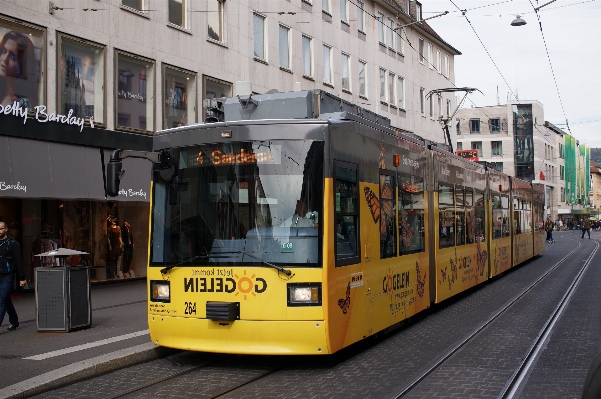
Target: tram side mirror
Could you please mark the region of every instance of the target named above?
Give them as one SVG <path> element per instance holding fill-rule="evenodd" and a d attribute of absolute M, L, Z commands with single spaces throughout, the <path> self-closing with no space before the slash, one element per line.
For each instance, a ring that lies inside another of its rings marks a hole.
<path fill-rule="evenodd" d="M 119 192 L 120 181 L 123 176 L 125 172 L 122 169 L 122 162 L 120 161 L 110 160 L 107 166 L 107 196 L 114 197 L 118 196 Z"/>

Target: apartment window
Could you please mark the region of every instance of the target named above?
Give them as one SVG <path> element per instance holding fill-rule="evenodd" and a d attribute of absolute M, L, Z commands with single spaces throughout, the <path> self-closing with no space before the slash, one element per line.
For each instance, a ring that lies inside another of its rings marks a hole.
<path fill-rule="evenodd" d="M 451 114 L 451 101 L 447 99 L 446 102 L 446 112 L 447 118 L 450 118 Z"/>
<path fill-rule="evenodd" d="M 397 24 L 396 31 L 396 37 L 395 48 L 398 53 L 403 54 L 404 54 L 404 42 L 402 38 L 402 31 L 401 24 Z"/>
<path fill-rule="evenodd" d="M 303 35 L 302 38 L 302 72 L 303 76 L 308 77 L 313 77 L 313 70 L 312 47 L 312 40 L 310 37 Z"/>
<path fill-rule="evenodd" d="M 324 44 L 323 47 L 323 83 L 329 85 L 333 85 L 332 79 L 331 56 L 331 47 Z"/>
<path fill-rule="evenodd" d="M 565 192 L 565 188 L 563 187 L 561 187 L 560 190 L 560 200 L 561 202 L 565 202 L 566 200 Z"/>
<path fill-rule="evenodd" d="M 404 0 L 404 11 L 408 16 L 410 13 L 410 9 L 409 4 L 410 0 Z"/>
<path fill-rule="evenodd" d="M 350 82 L 350 56 L 342 52 L 341 57 L 341 71 L 342 89 L 350 92 L 351 91 Z"/>
<path fill-rule="evenodd" d="M 187 28 L 187 0 L 168 0 L 168 11 L 169 23 L 185 28 Z"/>
<path fill-rule="evenodd" d="M 290 28 L 279 24 L 279 55 L 280 67 L 290 70 Z"/>
<path fill-rule="evenodd" d="M 501 129 L 500 128 L 500 118 L 489 119 L 490 128 L 490 132 L 493 133 L 500 133 Z"/>
<path fill-rule="evenodd" d="M 432 69 L 434 68 L 433 61 L 433 52 L 432 45 L 430 44 L 428 44 L 428 58 L 427 60 L 429 68 Z"/>
<path fill-rule="evenodd" d="M 437 50 L 437 53 L 436 68 L 438 72 L 438 73 L 442 73 L 441 64 L 441 55 L 440 50 Z"/>
<path fill-rule="evenodd" d="M 134 9 L 138 11 L 142 11 L 143 9 L 143 0 L 122 0 L 121 3 L 124 6 Z"/>
<path fill-rule="evenodd" d="M 422 38 L 418 38 L 418 48 L 419 58 L 419 62 L 423 64 L 424 62 L 424 41 Z"/>
<path fill-rule="evenodd" d="M 383 44 L 385 43 L 384 30 L 384 16 L 382 13 L 378 13 L 378 41 Z"/>
<path fill-rule="evenodd" d="M 442 96 L 439 96 L 438 99 L 438 116 L 441 117 L 443 116 L 443 101 Z"/>
<path fill-rule="evenodd" d="M 389 101 L 391 105 L 395 106 L 397 100 L 396 97 L 396 91 L 395 93 L 396 84 L 395 86 L 396 80 L 396 75 L 393 73 L 389 73 L 388 80 L 388 95 Z"/>
<path fill-rule="evenodd" d="M 480 133 L 480 119 L 470 119 L 470 133 Z"/>
<path fill-rule="evenodd" d="M 348 1 L 346 0 L 340 0 L 340 15 L 341 21 L 342 21 L 348 24 Z"/>
<path fill-rule="evenodd" d="M 150 133 L 155 130 L 154 115 L 155 115 L 154 98 L 154 81 L 155 65 L 154 61 L 140 57 L 125 54 L 117 50 L 115 53 L 116 57 L 117 67 L 115 71 L 116 97 L 116 102 L 117 106 L 115 107 L 117 128 L 133 129 Z"/>
<path fill-rule="evenodd" d="M 422 20 L 421 9 L 421 5 L 416 3 L 416 18 L 418 22 Z"/>
<path fill-rule="evenodd" d="M 207 0 L 207 8 L 208 34 L 209 38 L 216 41 L 220 42 L 224 42 L 223 27 L 223 6 L 224 0 Z"/>
<path fill-rule="evenodd" d="M 387 94 L 386 75 L 386 70 L 382 69 L 379 70 L 380 74 L 379 76 L 380 80 L 380 101 L 384 103 L 387 103 Z"/>
<path fill-rule="evenodd" d="M 322 0 L 322 11 L 325 12 L 329 14 L 331 14 L 330 4 L 330 0 Z"/>
<path fill-rule="evenodd" d="M 491 162 L 492 168 L 498 171 L 499 172 L 503 173 L 503 162 Z"/>
<path fill-rule="evenodd" d="M 492 141 L 491 144 L 491 154 L 494 156 L 501 156 L 503 155 L 502 146 L 502 141 Z"/>
<path fill-rule="evenodd" d="M 105 47 L 68 36 L 59 33 L 58 52 L 59 73 L 58 78 L 58 98 L 60 113 L 67 116 L 72 111 L 72 116 L 80 118 L 88 118 L 93 119 L 95 123 L 105 123 L 104 109 L 105 97 L 105 76 L 104 72 L 105 62 Z M 37 102 L 33 102 L 37 97 L 28 97 L 32 106 L 38 106 Z M 35 88 L 36 81 L 31 88 Z"/>
<path fill-rule="evenodd" d="M 471 149 L 474 150 L 478 150 L 479 156 L 482 156 L 482 141 L 475 141 L 471 143 Z"/>
<path fill-rule="evenodd" d="M 404 110 L 405 108 L 405 91 L 404 78 L 400 77 L 398 77 L 397 82 L 397 104 L 399 108 Z"/>
<path fill-rule="evenodd" d="M 365 62 L 361 61 L 359 61 L 358 66 L 359 88 L 359 95 L 365 97 L 366 99 L 367 95 L 366 68 L 367 66 Z"/>
<path fill-rule="evenodd" d="M 564 180 L 565 178 L 565 167 L 562 165 L 560 165 L 560 180 Z"/>
<path fill-rule="evenodd" d="M 364 3 L 360 1 L 357 1 L 357 18 L 358 30 L 362 32 L 366 31 L 365 30 L 364 19 Z"/>
<path fill-rule="evenodd" d="M 393 49 L 394 47 L 394 38 L 393 40 L 394 34 L 394 23 L 392 19 L 388 17 L 387 24 L 387 30 L 386 28 L 387 34 L 387 44 L 389 48 Z"/>
<path fill-rule="evenodd" d="M 457 150 L 463 150 L 463 143 L 461 142 L 457 142 Z"/>
<path fill-rule="evenodd" d="M 253 29 L 254 51 L 254 57 L 262 60 L 266 60 L 265 47 L 265 17 L 261 15 L 254 13 L 253 16 Z"/>
<path fill-rule="evenodd" d="M 425 116 L 425 96 L 424 98 L 425 93 L 425 89 L 424 88 L 420 88 L 420 111 L 422 116 Z"/>
<path fill-rule="evenodd" d="M 448 78 L 449 78 L 449 59 L 448 55 L 445 55 L 444 62 L 444 76 Z"/>
<path fill-rule="evenodd" d="M 210 77 L 204 75 L 203 80 L 203 85 L 204 91 L 202 96 L 203 100 L 207 99 L 211 99 L 232 97 L 233 86 L 231 83 Z M 206 108 L 203 108 L 203 115 L 206 115 Z"/>
<path fill-rule="evenodd" d="M 164 78 L 163 85 L 164 106 L 163 111 L 163 128 L 167 129 L 170 128 L 189 125 L 196 121 L 196 100 L 197 96 L 196 89 L 196 74 L 188 71 L 166 65 L 163 65 L 163 75 Z"/>
<path fill-rule="evenodd" d="M 564 158 L 564 145 L 560 143 L 559 144 L 559 158 Z"/>
<path fill-rule="evenodd" d="M 456 119 L 456 133 L 457 135 L 461 135 L 461 132 L 460 119 Z"/>
<path fill-rule="evenodd" d="M 433 95 L 430 95 L 429 102 L 429 114 L 430 118 L 433 118 L 434 116 L 434 108 L 433 101 L 434 103 Z"/>

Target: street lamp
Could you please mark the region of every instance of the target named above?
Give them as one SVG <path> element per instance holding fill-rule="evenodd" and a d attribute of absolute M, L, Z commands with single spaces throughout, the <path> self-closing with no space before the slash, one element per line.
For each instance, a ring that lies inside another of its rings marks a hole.
<path fill-rule="evenodd" d="M 520 15 L 516 15 L 516 19 L 515 19 L 511 22 L 511 26 L 522 26 L 527 24 L 525 20 L 522 19 Z"/>

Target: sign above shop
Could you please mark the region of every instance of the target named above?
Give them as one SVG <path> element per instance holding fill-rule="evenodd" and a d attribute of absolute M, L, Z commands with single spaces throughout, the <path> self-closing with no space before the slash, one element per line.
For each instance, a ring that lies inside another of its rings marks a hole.
<path fill-rule="evenodd" d="M 48 113 L 45 105 L 34 106 L 32 111 L 36 112 L 32 118 L 42 123 L 49 122 L 56 122 L 65 124 L 78 126 L 81 133 L 84 127 L 85 118 L 73 116 L 74 110 L 70 109 L 67 115 L 52 113 Z M 23 123 L 24 125 L 29 117 L 29 107 L 23 107 L 16 101 L 12 104 L 4 105 L 0 105 L 0 114 L 17 116 L 23 118 Z M 89 117 L 89 121 L 92 128 L 94 127 L 93 118 Z"/>

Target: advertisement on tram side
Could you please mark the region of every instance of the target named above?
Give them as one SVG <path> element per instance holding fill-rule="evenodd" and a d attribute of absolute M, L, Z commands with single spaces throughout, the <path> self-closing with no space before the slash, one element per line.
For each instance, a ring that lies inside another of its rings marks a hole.
<path fill-rule="evenodd" d="M 513 266 L 517 265 L 528 259 L 532 258 L 533 254 L 533 233 L 525 233 L 523 234 L 518 234 L 514 236 L 513 261 Z"/>
<path fill-rule="evenodd" d="M 511 237 L 503 237 L 501 238 L 493 239 L 490 248 L 491 273 L 490 277 L 494 277 L 510 269 L 512 265 L 512 257 Z"/>

